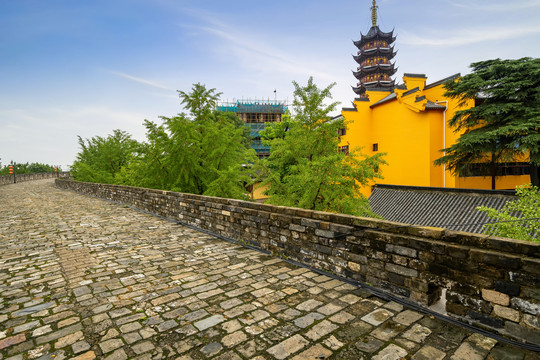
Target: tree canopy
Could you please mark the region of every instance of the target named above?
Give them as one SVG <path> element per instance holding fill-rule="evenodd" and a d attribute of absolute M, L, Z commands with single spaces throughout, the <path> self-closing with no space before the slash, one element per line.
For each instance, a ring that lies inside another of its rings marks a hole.
<path fill-rule="evenodd" d="M 457 112 L 448 123 L 458 131 L 465 131 L 456 143 L 444 150 L 447 154 L 434 162 L 438 165 L 445 164 L 455 173 L 459 175 L 464 174 L 472 163 L 484 163 L 492 177 L 492 185 L 494 185 L 497 163 L 528 158 L 530 165 L 531 181 L 533 185 L 540 186 L 540 59 L 524 58 L 516 60 L 503 60 L 497 59 L 471 63 L 472 73 L 457 80 L 445 84 L 446 96 L 459 100 L 459 104 L 466 108 Z M 468 104 L 475 101 L 477 105 L 467 108 Z"/>
<path fill-rule="evenodd" d="M 34 162 L 35 163 L 19 163 L 11 161 L 10 164 L 2 167 L 0 165 L 0 175 L 9 175 L 9 166 L 13 166 L 13 170 L 15 174 L 24 174 L 41 173 L 54 172 L 54 165 L 43 164 Z M 62 171 L 59 167 L 57 171 Z"/>
<path fill-rule="evenodd" d="M 71 174 L 74 179 L 90 182 L 107 183 L 109 184 L 118 183 L 122 172 L 126 166 L 128 166 L 136 155 L 140 145 L 136 140 L 132 139 L 131 135 L 124 131 L 118 129 L 106 137 L 96 136 L 89 139 L 82 139 L 79 135 L 78 140 L 81 151 L 77 154 L 76 159 L 71 167 Z"/>
<path fill-rule="evenodd" d="M 360 187 L 367 184 L 372 179 L 381 177 L 378 171 L 379 165 L 385 163 L 382 159 L 383 153 L 369 157 L 357 151 L 346 154 L 338 151 L 339 138 L 338 129 L 345 127 L 343 119 L 330 119 L 329 112 L 336 110 L 337 102 L 326 104 L 331 95 L 332 84 L 323 89 L 319 89 L 310 77 L 306 86 L 302 86 L 294 82 L 293 116 L 285 116 L 283 122 L 270 126 L 262 132 L 261 137 L 265 143 L 271 147 L 271 153 L 268 159 L 262 162 L 260 174 L 268 188 L 266 193 L 269 197 L 268 202 L 275 204 L 317 210 L 359 215 L 372 215 L 368 201 L 359 191 Z"/>
<path fill-rule="evenodd" d="M 145 120 L 146 134 L 146 142 L 139 143 L 132 139 L 130 135 L 117 129 L 107 138 L 96 137 L 85 141 L 79 138 L 81 150 L 74 165 L 74 178 L 78 180 L 122 184 L 214 196 L 248 199 L 248 193 L 244 187 L 252 182 L 253 174 L 252 165 L 256 158 L 254 150 L 250 148 L 250 137 L 249 130 L 235 114 L 217 112 L 215 108 L 220 94 L 214 89 L 207 89 L 204 85 L 194 84 L 190 92 L 179 91 L 179 96 L 187 112 L 171 117 L 161 117 L 161 124 Z"/>
<path fill-rule="evenodd" d="M 499 236 L 517 239 L 540 242 L 540 188 L 533 186 L 518 186 L 515 191 L 519 199 L 506 203 L 502 210 L 498 210 L 483 206 L 477 209 L 486 213 L 491 219 L 497 222 L 484 225 L 484 232 Z"/>

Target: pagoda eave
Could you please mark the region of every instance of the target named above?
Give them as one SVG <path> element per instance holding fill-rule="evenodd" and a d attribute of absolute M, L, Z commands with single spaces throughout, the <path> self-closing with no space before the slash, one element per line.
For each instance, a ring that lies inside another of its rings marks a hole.
<path fill-rule="evenodd" d="M 360 49 L 365 43 L 378 38 L 385 40 L 389 43 L 393 43 L 396 39 L 396 37 L 392 35 L 394 30 L 390 31 L 392 32 L 386 33 L 381 31 L 378 27 L 379 26 L 373 26 L 369 31 L 366 35 L 365 35 L 361 33 L 361 39 L 353 42 L 356 47 Z"/>
<path fill-rule="evenodd" d="M 381 66 L 381 64 L 380 64 L 367 68 L 360 68 L 356 71 L 353 71 L 353 75 L 359 80 L 364 76 L 378 73 L 386 74 L 390 76 L 394 75 L 397 71 L 398 70 L 394 68 L 394 64 L 388 64 L 388 66 Z"/>

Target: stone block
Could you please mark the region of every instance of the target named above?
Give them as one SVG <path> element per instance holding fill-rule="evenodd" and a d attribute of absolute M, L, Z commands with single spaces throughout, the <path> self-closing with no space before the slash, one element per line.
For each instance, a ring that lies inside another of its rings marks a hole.
<path fill-rule="evenodd" d="M 495 304 L 506 306 L 510 305 L 510 298 L 507 294 L 501 293 L 497 291 L 486 289 L 482 289 L 482 298 L 487 301 L 489 301 Z"/>
<path fill-rule="evenodd" d="M 528 259 L 523 259 L 523 270 L 529 273 L 536 275 L 540 275 L 540 259 L 536 259 L 526 258 Z"/>
<path fill-rule="evenodd" d="M 309 341 L 304 338 L 300 335 L 297 334 L 268 349 L 267 352 L 275 358 L 281 360 L 286 358 L 305 347 L 309 344 Z"/>
<path fill-rule="evenodd" d="M 386 251 L 392 253 L 396 254 L 413 258 L 417 258 L 417 250 L 410 248 L 391 244 L 387 244 L 386 247 Z"/>
<path fill-rule="evenodd" d="M 481 250 L 475 249 L 471 249 L 470 256 L 471 260 L 475 261 L 479 263 L 483 263 L 494 266 L 500 269 L 502 268 L 516 270 L 520 268 L 521 264 L 521 257 L 490 251 Z"/>
<path fill-rule="evenodd" d="M 536 316 L 528 314 L 524 314 L 523 319 L 523 323 L 528 326 L 529 326 L 538 330 L 540 330 L 540 316 Z"/>
<path fill-rule="evenodd" d="M 519 298 L 512 298 L 511 303 L 511 307 L 520 311 L 528 313 L 534 315 L 539 315 L 540 313 L 540 304 L 530 302 L 526 300 Z"/>
<path fill-rule="evenodd" d="M 519 296 L 521 291 L 521 287 L 518 285 L 513 283 L 502 281 L 496 281 L 495 284 L 495 290 L 501 293 L 503 293 L 512 296 Z"/>
<path fill-rule="evenodd" d="M 290 230 L 298 232 L 304 232 L 306 231 L 306 227 L 301 225 L 291 224 L 290 223 L 289 228 Z"/>
<path fill-rule="evenodd" d="M 316 229 L 315 231 L 315 235 L 328 238 L 332 238 L 335 236 L 335 232 L 328 230 Z"/>
<path fill-rule="evenodd" d="M 540 331 L 534 329 L 528 328 L 518 324 L 506 320 L 505 328 L 512 336 L 521 340 L 524 340 L 534 344 L 540 344 Z"/>
<path fill-rule="evenodd" d="M 418 275 L 418 271 L 416 270 L 405 267 L 399 265 L 387 263 L 385 267 L 386 270 L 401 275 L 409 277 L 417 277 Z"/>
<path fill-rule="evenodd" d="M 504 324 L 503 320 L 490 316 L 482 314 L 472 310 L 469 310 L 467 315 L 472 319 L 480 322 L 483 324 L 496 328 L 501 328 L 505 325 Z"/>
<path fill-rule="evenodd" d="M 519 311 L 512 309 L 508 307 L 504 307 L 499 305 L 494 305 L 493 312 L 493 314 L 499 317 L 515 322 L 519 322 L 520 319 L 520 315 Z"/>
<path fill-rule="evenodd" d="M 381 281 L 380 285 L 383 289 L 387 289 L 388 290 L 395 294 L 405 297 L 409 297 L 410 295 L 410 290 L 407 289 L 387 282 L 385 281 Z"/>

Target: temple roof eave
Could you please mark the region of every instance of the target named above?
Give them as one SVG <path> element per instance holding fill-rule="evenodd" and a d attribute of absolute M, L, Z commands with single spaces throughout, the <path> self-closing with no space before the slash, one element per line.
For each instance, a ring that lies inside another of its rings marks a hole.
<path fill-rule="evenodd" d="M 389 52 L 385 51 L 359 51 L 357 55 L 352 55 L 354 60 L 359 64 L 366 59 L 370 57 L 380 55 L 378 56 L 383 56 L 389 60 L 393 59 L 396 55 L 398 51 L 394 52 L 392 47 Z M 383 49 L 385 48 L 381 48 L 381 50 Z M 373 50 L 377 50 L 379 49 L 375 49 Z"/>
<path fill-rule="evenodd" d="M 382 73 L 386 74 L 390 76 L 394 75 L 397 71 L 398 70 L 393 67 L 393 63 L 391 67 L 385 67 L 375 66 L 369 69 L 359 68 L 361 69 L 357 71 L 353 71 L 353 76 L 354 74 L 355 78 L 359 80 L 364 76 L 377 73 Z"/>

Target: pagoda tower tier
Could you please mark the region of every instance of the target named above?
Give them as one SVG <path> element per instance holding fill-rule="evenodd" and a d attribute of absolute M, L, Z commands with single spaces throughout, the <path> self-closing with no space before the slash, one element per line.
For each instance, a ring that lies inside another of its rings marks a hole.
<path fill-rule="evenodd" d="M 393 59 L 397 53 L 397 51 L 394 51 L 394 47 L 389 47 L 387 48 L 375 48 L 367 50 L 359 50 L 357 55 L 353 55 L 354 60 L 360 65 L 361 65 L 363 61 L 371 57 L 379 57 L 383 56 L 389 60 Z"/>
<path fill-rule="evenodd" d="M 364 96 L 367 90 L 391 91 L 395 86 L 395 81 L 393 80 L 386 81 L 380 80 L 364 83 L 360 82 L 356 87 L 351 87 L 355 93 L 361 97 Z"/>
<path fill-rule="evenodd" d="M 371 66 L 359 67 L 357 71 L 353 71 L 353 75 L 360 81 L 364 76 L 373 75 L 379 73 L 388 74 L 386 75 L 390 76 L 394 75 L 397 71 L 393 63 L 388 64 L 377 64 Z"/>
<path fill-rule="evenodd" d="M 377 24 L 377 8 L 376 1 L 374 0 L 371 8 L 372 14 L 372 26 L 366 35 L 361 34 L 361 39 L 353 42 L 358 49 L 357 55 L 353 55 L 354 60 L 360 65 L 353 74 L 359 82 L 357 86 L 353 87 L 353 91 L 358 95 L 364 98 L 366 89 L 370 89 L 385 90 L 389 91 L 393 90 L 395 83 L 390 77 L 398 71 L 390 60 L 394 58 L 396 53 L 392 44 L 397 39 L 392 32 L 385 32 L 381 31 Z"/>
<path fill-rule="evenodd" d="M 393 43 L 397 38 L 393 35 L 393 30 L 387 33 L 381 31 L 377 25 L 373 25 L 365 36 L 361 32 L 361 39 L 357 41 L 353 41 L 354 45 L 359 49 L 361 49 L 368 45 L 370 42 L 377 41 L 383 41 L 389 44 Z"/>

